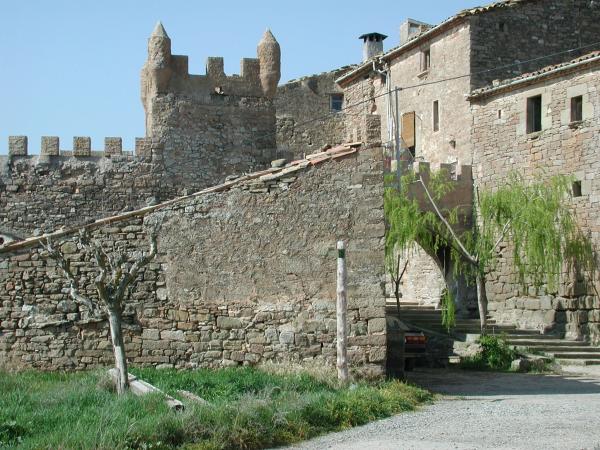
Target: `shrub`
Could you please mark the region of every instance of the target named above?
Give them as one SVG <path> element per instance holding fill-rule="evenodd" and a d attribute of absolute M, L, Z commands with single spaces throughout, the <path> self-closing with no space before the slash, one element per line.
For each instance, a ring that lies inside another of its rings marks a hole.
<path fill-rule="evenodd" d="M 481 350 L 474 356 L 466 358 L 461 361 L 461 367 L 466 369 L 481 370 L 509 370 L 512 361 L 517 357 L 517 352 L 508 345 L 505 338 L 494 335 L 482 335 L 478 341 L 481 346 Z"/>

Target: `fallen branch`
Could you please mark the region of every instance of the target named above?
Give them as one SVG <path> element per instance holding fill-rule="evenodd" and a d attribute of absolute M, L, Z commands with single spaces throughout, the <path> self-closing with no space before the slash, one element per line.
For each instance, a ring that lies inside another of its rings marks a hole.
<path fill-rule="evenodd" d="M 178 411 L 184 410 L 184 406 L 182 402 L 166 394 L 161 390 L 129 373 L 128 374 L 129 388 L 131 392 L 138 396 L 143 396 L 152 393 L 160 393 L 165 397 L 167 405 L 172 409 Z M 116 382 L 118 378 L 118 371 L 115 367 L 108 371 L 112 379 Z"/>

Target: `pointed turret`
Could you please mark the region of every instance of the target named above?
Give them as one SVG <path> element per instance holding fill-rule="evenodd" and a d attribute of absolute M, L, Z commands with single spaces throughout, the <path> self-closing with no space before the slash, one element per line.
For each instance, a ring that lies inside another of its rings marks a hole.
<path fill-rule="evenodd" d="M 150 116 L 151 104 L 156 95 L 167 91 L 173 72 L 172 66 L 171 45 L 171 41 L 164 28 L 160 20 L 156 25 L 148 40 L 148 58 L 142 70 L 141 79 L 141 93 L 142 101 L 146 114 L 146 125 L 147 135 L 150 136 L 150 131 L 152 127 Z"/>
<path fill-rule="evenodd" d="M 160 20 L 156 25 L 148 41 L 148 61 L 157 67 L 165 67 L 169 65 L 171 56 L 171 41 L 164 28 Z"/>
<path fill-rule="evenodd" d="M 158 21 L 151 35 L 151 37 L 160 37 L 169 39 L 169 37 L 161 22 L 162 21 Z"/>
<path fill-rule="evenodd" d="M 263 92 L 267 97 L 271 98 L 275 96 L 277 88 L 281 75 L 281 52 L 279 44 L 269 29 L 267 29 L 258 45 L 257 52 L 260 63 L 260 78 Z"/>

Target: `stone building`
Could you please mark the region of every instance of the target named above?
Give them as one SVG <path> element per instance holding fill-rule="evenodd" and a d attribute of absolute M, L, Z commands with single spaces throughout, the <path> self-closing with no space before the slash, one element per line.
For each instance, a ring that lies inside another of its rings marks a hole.
<path fill-rule="evenodd" d="M 600 53 L 596 51 L 568 62 L 550 66 L 476 90 L 469 97 L 474 123 L 471 132 L 475 183 L 482 189 L 493 189 L 504 184 L 511 172 L 519 173 L 529 181 L 559 174 L 573 177 L 573 196 L 570 200 L 582 231 L 591 237 L 596 249 L 600 244 L 600 183 L 599 179 L 600 159 L 597 151 L 600 144 Z M 563 332 L 570 338 L 590 337 L 595 343 L 600 341 L 600 304 L 592 285 L 596 280 L 586 273 L 564 274 L 559 290 L 538 298 L 534 292 L 522 292 L 509 268 L 506 259 L 487 279 L 491 315 L 500 322 L 516 324 L 523 327 Z"/>
<path fill-rule="evenodd" d="M 338 79 L 347 103 L 362 105 L 356 111 L 362 114 L 375 113 L 381 116 L 382 142 L 393 148 L 397 131 L 401 147 L 408 150 L 417 160 L 430 162 L 435 169 L 444 163 L 455 165 L 452 173 L 460 173 L 460 166 L 472 164 L 476 150 L 471 134 L 475 118 L 467 97 L 473 91 L 500 79 L 509 78 L 584 54 L 596 47 L 600 30 L 600 5 L 586 0 L 508 0 L 462 11 L 436 26 L 408 19 L 400 28 L 400 45 L 381 55 L 375 55 Z M 411 254 L 404 287 L 407 296 L 422 303 L 437 304 L 449 269 L 418 248 Z M 474 294 L 464 291 L 462 308 L 475 315 Z M 427 287 L 420 281 L 423 273 L 427 274 Z"/>
<path fill-rule="evenodd" d="M 463 11 L 436 26 L 426 25 L 409 19 L 402 27 L 402 31 L 400 45 L 382 55 L 376 55 L 336 80 L 344 90 L 348 104 L 371 100 L 376 104 L 370 106 L 370 111 L 376 110 L 382 117 L 382 142 L 389 142 L 393 136 L 394 111 L 388 116 L 388 98 L 391 102 L 389 109 L 394 110 L 396 99 L 385 94 L 388 89 L 398 89 L 398 112 L 399 132 L 404 144 L 417 157 L 435 164 L 444 163 L 471 164 L 473 149 L 468 131 L 472 123 L 471 111 L 466 96 L 473 90 L 484 86 L 497 79 L 508 78 L 552 64 L 564 61 L 592 50 L 600 31 L 600 5 L 588 0 L 509 0 L 494 3 L 488 6 Z"/>

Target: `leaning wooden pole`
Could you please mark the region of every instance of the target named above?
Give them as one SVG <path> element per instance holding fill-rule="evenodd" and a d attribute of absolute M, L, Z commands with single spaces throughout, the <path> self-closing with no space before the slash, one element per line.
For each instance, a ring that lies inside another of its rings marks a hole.
<path fill-rule="evenodd" d="M 337 364 L 338 378 L 342 383 L 346 383 L 349 377 L 347 357 L 347 311 L 346 278 L 346 269 L 345 246 L 344 241 L 338 241 L 337 246 L 338 253 L 337 264 L 337 302 L 336 306 L 337 324 Z"/>

